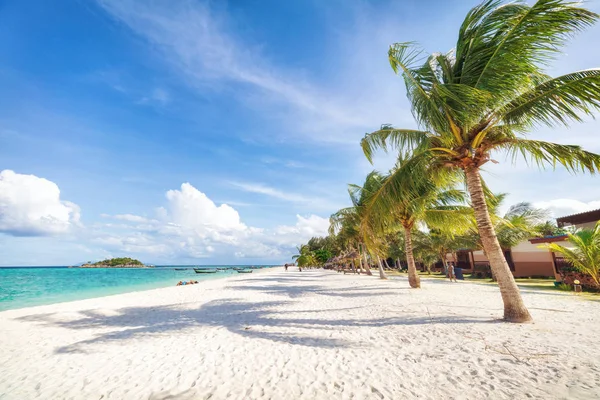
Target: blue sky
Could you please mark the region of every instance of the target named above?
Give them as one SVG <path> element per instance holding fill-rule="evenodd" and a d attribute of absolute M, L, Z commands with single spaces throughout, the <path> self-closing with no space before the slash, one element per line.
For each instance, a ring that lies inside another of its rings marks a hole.
<path fill-rule="evenodd" d="M 276 263 L 288 261 L 294 246 L 314 235 L 325 234 L 328 215 L 347 204 L 346 183 L 359 183 L 371 168 L 357 146 L 360 138 L 383 123 L 414 127 L 401 78 L 395 77 L 387 62 L 387 48 L 392 42 L 416 40 L 429 52 L 452 49 L 458 27 L 473 2 L 461 1 L 211 1 L 61 0 L 52 2 L 7 0 L 0 7 L 0 145 L 0 183 L 0 265 L 62 265 L 112 256 L 132 255 L 150 263 Z M 490 166 L 487 178 L 494 191 L 510 192 L 509 202 L 532 201 L 561 215 L 600 206 L 600 190 L 597 178 L 571 176 L 563 172 L 540 172 L 521 163 Z M 574 38 L 549 72 L 557 74 L 600 65 L 600 54 L 593 50 L 600 38 L 599 25 Z M 533 136 L 566 143 L 580 144 L 593 151 L 600 151 L 598 122 L 591 120 L 567 129 L 533 131 Z M 381 156 L 375 166 L 382 169 L 390 165 L 390 157 Z M 587 7 L 600 12 L 599 2 L 590 2 Z"/>

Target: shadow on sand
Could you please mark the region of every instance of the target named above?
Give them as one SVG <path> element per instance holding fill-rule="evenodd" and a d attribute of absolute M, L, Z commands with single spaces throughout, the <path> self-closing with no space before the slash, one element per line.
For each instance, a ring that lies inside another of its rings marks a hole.
<path fill-rule="evenodd" d="M 54 313 L 29 315 L 17 319 L 32 323 L 74 330 L 100 329 L 105 332 L 96 333 L 95 337 L 56 348 L 54 353 L 86 353 L 90 346 L 105 342 L 134 340 L 147 337 L 187 333 L 190 329 L 203 326 L 224 328 L 231 332 L 249 339 L 259 339 L 304 346 L 332 348 L 355 345 L 351 341 L 328 337 L 305 335 L 312 330 L 350 330 L 356 327 L 375 327 L 430 324 L 495 323 L 489 319 L 451 315 L 418 317 L 402 315 L 386 318 L 348 318 L 350 310 L 369 307 L 367 303 L 360 306 L 334 309 L 289 310 L 281 311 L 280 306 L 298 302 L 292 298 L 313 294 L 359 299 L 371 296 L 401 293 L 389 291 L 389 287 L 368 286 L 331 289 L 319 285 L 297 286 L 298 280 L 309 280 L 304 278 L 265 278 L 242 280 L 246 283 L 256 282 L 263 285 L 230 286 L 229 288 L 244 291 L 252 290 L 290 296 L 290 300 L 274 301 L 255 301 L 230 298 L 215 300 L 203 304 L 197 303 L 177 304 L 162 306 L 120 308 L 117 315 L 106 315 L 99 310 L 84 310 L 79 312 L 79 318 L 72 320 L 64 320 Z M 335 311 L 336 318 L 323 319 L 318 316 L 321 311 Z M 266 281 L 273 283 L 265 286 Z"/>

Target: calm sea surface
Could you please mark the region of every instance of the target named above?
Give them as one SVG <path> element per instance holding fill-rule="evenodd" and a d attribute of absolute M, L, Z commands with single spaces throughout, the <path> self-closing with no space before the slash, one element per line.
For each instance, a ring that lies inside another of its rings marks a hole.
<path fill-rule="evenodd" d="M 141 269 L 137 268 L 109 269 L 98 269 L 55 267 L 30 267 L 8 268 L 0 267 L 0 311 L 5 310 L 77 300 L 163 287 L 174 286 L 181 280 L 202 280 L 217 279 L 237 274 L 235 270 L 220 271 L 214 274 L 196 274 L 190 266 L 170 266 Z M 215 266 L 202 266 L 202 268 L 218 268 Z M 188 268 L 181 271 L 174 268 Z"/>

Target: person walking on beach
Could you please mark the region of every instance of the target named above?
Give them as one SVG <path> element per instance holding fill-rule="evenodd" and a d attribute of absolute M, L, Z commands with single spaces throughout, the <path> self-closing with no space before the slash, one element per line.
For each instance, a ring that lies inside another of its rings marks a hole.
<path fill-rule="evenodd" d="M 289 270 L 288 269 L 288 264 L 287 263 L 283 266 L 285 267 L 285 271 Z"/>
<path fill-rule="evenodd" d="M 452 282 L 453 279 L 455 283 L 457 280 L 455 274 L 455 270 L 454 263 L 450 262 L 448 265 L 448 276 L 451 282 Z"/>

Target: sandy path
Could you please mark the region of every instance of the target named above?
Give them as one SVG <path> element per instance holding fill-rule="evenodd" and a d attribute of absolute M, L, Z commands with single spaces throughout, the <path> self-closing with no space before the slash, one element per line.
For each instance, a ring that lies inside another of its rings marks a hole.
<path fill-rule="evenodd" d="M 261 398 L 284 399 L 400 399 L 404 398 L 445 399 L 600 398 L 600 303 L 562 293 L 525 291 L 524 296 L 536 322 L 525 325 L 502 324 L 492 319 L 501 315 L 500 297 L 494 286 L 461 282 L 457 284 L 424 279 L 422 290 L 409 290 L 405 279 L 381 281 L 375 277 L 353 276 L 321 271 L 294 272 L 277 269 L 184 287 L 175 287 L 0 313 L 0 399 L 250 399 Z"/>

